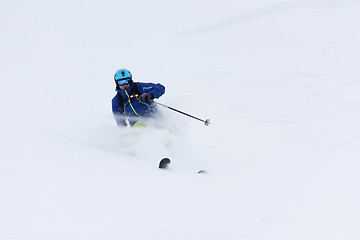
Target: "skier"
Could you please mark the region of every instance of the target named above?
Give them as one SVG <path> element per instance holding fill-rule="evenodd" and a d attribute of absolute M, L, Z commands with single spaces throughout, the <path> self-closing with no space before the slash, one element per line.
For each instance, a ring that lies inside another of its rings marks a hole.
<path fill-rule="evenodd" d="M 151 83 L 133 82 L 132 75 L 129 70 L 125 69 L 120 69 L 114 74 L 114 79 L 116 84 L 116 88 L 117 94 L 112 100 L 112 111 L 115 119 L 118 126 L 133 126 L 144 118 L 152 118 L 158 116 L 158 112 L 156 104 L 152 100 L 161 96 L 165 93 L 165 87 L 159 83 L 155 84 Z"/>

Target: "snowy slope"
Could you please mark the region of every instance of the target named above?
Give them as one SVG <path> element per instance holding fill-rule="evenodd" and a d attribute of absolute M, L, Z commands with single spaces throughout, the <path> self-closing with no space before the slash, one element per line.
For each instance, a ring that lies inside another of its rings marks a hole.
<path fill-rule="evenodd" d="M 359 170 L 360 73 L 358 65 L 360 56 L 360 33 L 358 29 L 360 2 L 355 0 L 233 1 L 120 1 L 27 1 L 19 0 L 1 4 L 1 70 L 0 109 L 2 113 L 0 128 L 0 240 L 91 239 L 267 239 L 359 239 L 360 209 Z M 110 102 L 114 94 L 113 72 L 122 67 L 130 68 L 136 81 L 159 82 L 166 86 L 166 93 L 159 102 L 211 121 L 211 126 L 206 127 L 200 122 L 163 108 L 164 119 L 163 128 L 118 129 L 112 116 Z M 167 171 L 157 169 L 158 159 L 168 156 L 174 161 Z M 208 174 L 196 174 L 203 168 Z"/>

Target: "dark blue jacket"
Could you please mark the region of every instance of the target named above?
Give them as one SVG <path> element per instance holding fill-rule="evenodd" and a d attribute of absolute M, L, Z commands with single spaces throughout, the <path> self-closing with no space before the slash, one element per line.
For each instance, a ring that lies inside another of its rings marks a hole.
<path fill-rule="evenodd" d="M 147 102 L 140 101 L 138 96 L 134 96 L 137 92 L 138 94 L 147 93 L 152 93 L 154 96 L 154 98 L 158 98 L 165 93 L 165 88 L 162 84 L 144 83 L 139 82 L 135 84 L 132 82 L 129 88 L 122 90 L 116 88 L 117 94 L 112 100 L 112 111 L 116 121 L 118 125 L 123 126 L 127 125 L 125 121 L 126 117 L 133 118 L 150 117 L 155 115 L 157 111 L 156 104 Z M 118 94 L 124 102 L 123 109 L 119 101 Z M 137 90 L 133 88 L 136 86 Z"/>

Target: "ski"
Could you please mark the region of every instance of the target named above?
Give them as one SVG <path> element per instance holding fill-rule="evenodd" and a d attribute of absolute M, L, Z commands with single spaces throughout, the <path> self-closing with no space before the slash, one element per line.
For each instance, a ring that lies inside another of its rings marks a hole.
<path fill-rule="evenodd" d="M 159 168 L 167 168 L 167 167 L 171 162 L 169 158 L 164 158 L 160 161 L 159 166 Z"/>
<path fill-rule="evenodd" d="M 163 158 L 159 163 L 159 168 L 164 169 L 166 169 L 171 162 L 172 161 L 168 158 Z M 203 169 L 199 171 L 196 172 L 199 174 L 207 174 L 207 171 Z"/>

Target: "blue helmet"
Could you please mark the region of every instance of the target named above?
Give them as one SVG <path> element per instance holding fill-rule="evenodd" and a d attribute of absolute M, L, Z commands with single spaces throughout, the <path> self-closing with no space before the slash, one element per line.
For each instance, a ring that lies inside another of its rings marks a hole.
<path fill-rule="evenodd" d="M 125 69 L 120 69 L 118 70 L 117 70 L 114 76 L 114 80 L 116 81 L 118 80 L 130 78 L 132 81 L 132 75 L 129 70 Z"/>

